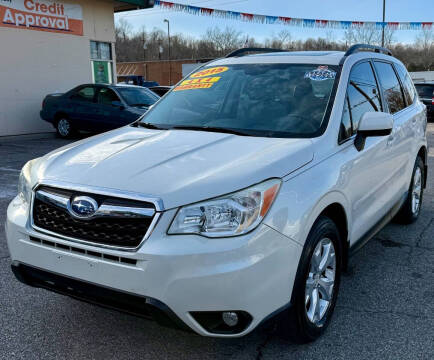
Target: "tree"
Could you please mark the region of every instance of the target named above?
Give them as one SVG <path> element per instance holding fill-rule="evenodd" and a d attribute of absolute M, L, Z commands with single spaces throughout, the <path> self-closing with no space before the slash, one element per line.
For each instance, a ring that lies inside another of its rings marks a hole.
<path fill-rule="evenodd" d="M 270 38 L 265 40 L 265 44 L 264 42 L 265 47 L 274 48 L 278 49 L 289 50 L 293 48 L 292 39 L 291 33 L 287 30 L 286 29 L 281 31 L 276 35 L 274 35 Z"/>
<path fill-rule="evenodd" d="M 122 18 L 120 20 L 116 22 L 115 27 L 115 33 L 116 39 L 120 38 L 124 41 L 126 41 L 131 34 L 132 32 L 132 26 L 126 19 Z"/>
<path fill-rule="evenodd" d="M 218 26 L 213 28 L 208 28 L 205 34 L 202 39 L 206 42 L 212 43 L 215 49 L 219 55 L 224 55 L 243 46 L 242 33 L 234 28 L 230 27 L 226 27 L 223 31 Z"/>
<path fill-rule="evenodd" d="M 257 42 L 254 37 L 230 27 L 223 29 L 215 27 L 208 29 L 202 37 L 198 39 L 182 34 L 172 34 L 171 43 L 172 59 L 183 59 L 208 60 L 223 56 L 232 51 L 243 46 L 254 47 L 265 47 L 278 48 L 286 50 L 335 50 L 346 51 L 350 45 L 357 43 L 365 43 L 377 45 L 381 45 L 381 29 L 365 27 L 347 29 L 342 40 L 336 41 L 332 30 L 324 29 L 324 37 L 312 38 L 303 41 L 294 39 L 288 30 L 281 31 L 262 42 Z M 143 27 L 135 33 L 129 21 L 122 19 L 116 23 L 116 55 L 119 62 L 143 61 L 146 53 L 146 60 L 159 60 L 160 46 L 162 50 L 161 59 L 168 59 L 168 44 L 167 33 L 161 29 L 155 28 L 150 31 Z M 434 69 L 434 29 L 424 29 L 418 33 L 413 44 L 395 44 L 394 38 L 395 30 L 386 27 L 385 32 L 385 45 L 392 50 L 393 54 L 403 62 L 410 71 L 417 71 Z M 147 48 L 144 53 L 143 46 L 145 40 Z"/>
<path fill-rule="evenodd" d="M 360 26 L 361 27 L 351 28 L 345 30 L 344 35 L 344 41 L 347 46 L 350 46 L 357 43 L 360 43 L 372 45 L 381 45 L 382 34 L 382 30 L 374 27 Z M 384 45 L 389 48 L 394 42 L 394 38 L 395 30 L 388 27 L 385 28 Z"/>
<path fill-rule="evenodd" d="M 420 50 L 424 62 L 423 66 L 424 70 L 430 70 L 434 68 L 434 28 L 426 28 L 421 30 L 417 35 L 415 40 L 417 48 Z"/>

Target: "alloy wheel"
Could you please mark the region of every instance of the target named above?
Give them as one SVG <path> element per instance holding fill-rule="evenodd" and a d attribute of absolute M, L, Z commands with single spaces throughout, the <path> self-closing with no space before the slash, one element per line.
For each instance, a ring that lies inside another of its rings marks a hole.
<path fill-rule="evenodd" d="M 319 327 L 323 325 L 321 323 L 332 303 L 333 293 L 335 281 L 336 269 L 336 255 L 333 243 L 330 239 L 324 238 L 318 242 L 312 255 L 310 263 L 310 267 L 305 284 L 305 307 L 306 315 L 310 322 Z"/>
<path fill-rule="evenodd" d="M 420 168 L 421 167 L 416 167 L 416 169 L 413 178 L 412 199 L 412 210 L 413 214 L 417 214 L 419 211 L 421 199 L 422 187 L 422 172 Z"/>
<path fill-rule="evenodd" d="M 70 124 L 68 120 L 66 119 L 61 119 L 58 123 L 58 130 L 61 136 L 66 137 L 69 135 L 70 131 Z"/>

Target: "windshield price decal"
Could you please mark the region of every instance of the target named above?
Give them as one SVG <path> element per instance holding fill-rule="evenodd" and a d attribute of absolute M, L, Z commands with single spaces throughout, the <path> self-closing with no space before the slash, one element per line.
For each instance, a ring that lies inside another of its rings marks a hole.
<path fill-rule="evenodd" d="M 204 89 L 211 88 L 213 84 L 214 83 L 205 83 L 201 84 L 183 85 L 177 86 L 173 91 L 189 90 L 196 89 Z"/>
<path fill-rule="evenodd" d="M 190 79 L 184 80 L 181 84 L 174 89 L 174 91 L 184 90 L 199 89 L 203 89 L 210 88 L 214 85 L 213 84 L 219 81 L 221 77 L 206 77 L 208 78 Z"/>
<path fill-rule="evenodd" d="M 331 79 L 335 79 L 336 76 L 336 72 L 328 69 L 328 66 L 320 66 L 316 69 L 311 71 L 306 72 L 304 78 L 307 79 L 305 78 L 315 81 L 322 81 Z"/>
<path fill-rule="evenodd" d="M 214 67 L 202 70 L 191 75 L 190 77 L 193 78 L 199 78 L 207 76 L 210 76 L 222 73 L 230 69 L 229 68 L 224 66 L 223 66 L 219 67 Z"/>

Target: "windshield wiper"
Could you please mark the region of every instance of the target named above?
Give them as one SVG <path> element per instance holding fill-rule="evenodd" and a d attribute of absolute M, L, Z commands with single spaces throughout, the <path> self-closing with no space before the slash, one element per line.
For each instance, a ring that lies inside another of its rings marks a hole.
<path fill-rule="evenodd" d="M 201 131 L 216 132 L 232 134 L 243 136 L 250 136 L 250 134 L 237 130 L 226 128 L 215 127 L 203 126 L 199 126 L 175 125 L 177 126 L 172 126 L 168 129 L 186 130 Z"/>
<path fill-rule="evenodd" d="M 168 128 L 160 127 L 154 124 L 140 121 L 136 122 L 137 126 L 138 126 L 150 129 L 161 130 L 168 130 Z"/>

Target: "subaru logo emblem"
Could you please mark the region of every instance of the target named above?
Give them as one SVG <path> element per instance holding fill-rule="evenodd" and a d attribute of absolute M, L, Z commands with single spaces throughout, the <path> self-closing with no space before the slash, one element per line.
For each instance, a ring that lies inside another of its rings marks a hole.
<path fill-rule="evenodd" d="M 95 214 L 98 209 L 98 203 L 93 199 L 89 197 L 85 196 L 78 196 L 73 199 L 71 203 L 69 208 L 69 212 L 75 217 L 82 218 L 90 218 Z"/>

